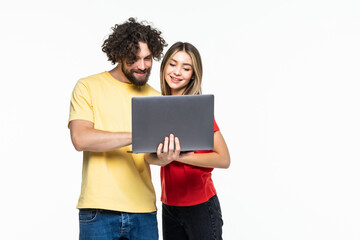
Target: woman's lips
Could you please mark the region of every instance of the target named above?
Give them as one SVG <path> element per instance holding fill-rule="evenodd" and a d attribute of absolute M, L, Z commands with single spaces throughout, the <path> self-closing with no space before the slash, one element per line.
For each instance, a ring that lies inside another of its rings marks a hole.
<path fill-rule="evenodd" d="M 172 82 L 177 83 L 178 83 L 182 80 L 181 79 L 175 78 L 170 76 Z"/>

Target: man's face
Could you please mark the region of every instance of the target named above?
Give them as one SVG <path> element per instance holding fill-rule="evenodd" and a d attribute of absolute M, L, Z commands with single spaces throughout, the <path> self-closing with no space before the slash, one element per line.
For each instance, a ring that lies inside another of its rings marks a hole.
<path fill-rule="evenodd" d="M 152 66 L 152 55 L 149 49 L 147 44 L 142 42 L 139 42 L 139 51 L 137 55 L 137 57 L 134 63 L 130 64 L 126 63 L 126 59 L 121 61 L 121 67 L 122 71 L 129 81 L 135 85 L 140 86 L 142 86 L 146 84 L 150 75 L 151 70 Z"/>

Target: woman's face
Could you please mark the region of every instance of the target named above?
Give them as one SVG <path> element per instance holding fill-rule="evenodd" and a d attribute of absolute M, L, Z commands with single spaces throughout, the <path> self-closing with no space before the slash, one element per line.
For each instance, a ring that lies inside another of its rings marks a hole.
<path fill-rule="evenodd" d="M 184 91 L 190 80 L 193 74 L 193 64 L 191 58 L 189 54 L 183 51 L 179 51 L 171 58 L 165 68 L 164 73 L 165 79 L 171 90 L 172 95 L 181 95 Z"/>

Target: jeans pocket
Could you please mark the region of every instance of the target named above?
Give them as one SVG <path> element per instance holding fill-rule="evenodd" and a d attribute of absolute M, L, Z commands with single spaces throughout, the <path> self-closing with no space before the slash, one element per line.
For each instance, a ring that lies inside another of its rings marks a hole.
<path fill-rule="evenodd" d="M 95 220 L 98 214 L 98 210 L 94 209 L 80 209 L 79 212 L 79 222 L 82 223 L 86 223 L 91 222 Z"/>

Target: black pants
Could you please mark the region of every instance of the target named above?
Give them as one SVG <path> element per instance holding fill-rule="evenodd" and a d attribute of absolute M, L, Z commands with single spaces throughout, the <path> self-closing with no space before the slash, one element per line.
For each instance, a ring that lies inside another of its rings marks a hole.
<path fill-rule="evenodd" d="M 184 207 L 170 206 L 163 203 L 162 208 L 163 239 L 166 240 L 222 240 L 222 229 L 223 223 L 220 205 L 217 194 L 206 202 L 195 206 Z"/>

